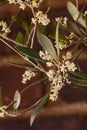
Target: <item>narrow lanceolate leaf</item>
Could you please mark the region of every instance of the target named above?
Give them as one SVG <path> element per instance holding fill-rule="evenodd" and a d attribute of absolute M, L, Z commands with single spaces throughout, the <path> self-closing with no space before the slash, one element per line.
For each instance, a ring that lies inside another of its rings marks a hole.
<path fill-rule="evenodd" d="M 29 69 L 33 71 L 37 71 L 37 69 L 36 69 L 32 66 L 28 64 L 28 65 L 23 64 L 25 65 L 18 63 L 10 62 L 10 65 L 20 68 Z"/>
<path fill-rule="evenodd" d="M 59 58 L 59 30 L 58 32 L 59 28 L 59 23 L 58 21 L 56 28 L 56 35 L 55 36 L 56 42 L 57 54 Z"/>
<path fill-rule="evenodd" d="M 47 102 L 48 100 L 49 94 L 48 93 L 43 97 L 42 98 L 40 101 L 36 106 L 33 112 L 33 113 L 30 118 L 30 125 L 31 127 L 36 117 L 41 110 Z"/>
<path fill-rule="evenodd" d="M 24 43 L 24 35 L 20 32 L 19 32 L 16 38 L 16 41 L 20 43 Z"/>
<path fill-rule="evenodd" d="M 16 46 L 16 49 L 22 53 L 24 55 L 30 58 L 38 60 L 42 60 L 38 53 L 34 50 L 30 48 L 18 46 Z"/>
<path fill-rule="evenodd" d="M 24 29 L 28 32 L 29 25 L 28 24 L 24 19 L 21 24 Z"/>
<path fill-rule="evenodd" d="M 81 88 L 86 88 L 87 90 L 87 75 L 80 72 L 70 72 L 70 77 L 69 78 L 72 82 L 73 83 L 77 86 Z"/>
<path fill-rule="evenodd" d="M 74 78 L 70 78 L 70 79 L 75 86 L 80 88 L 85 89 L 83 88 L 87 89 L 87 81 L 86 83 L 81 81 L 82 80 L 78 80 Z"/>
<path fill-rule="evenodd" d="M 87 80 L 87 74 L 85 74 L 81 72 L 70 72 L 71 76 L 76 77 L 82 79 Z"/>
<path fill-rule="evenodd" d="M 47 28 L 46 32 L 48 36 L 54 40 L 55 40 L 55 30 L 51 29 L 52 28 Z M 58 33 L 59 41 L 63 41 L 68 42 L 68 41 L 64 35 L 65 34 L 63 34 L 59 32 Z"/>
<path fill-rule="evenodd" d="M 3 104 L 2 95 L 1 86 L 0 88 L 0 106 L 4 105 Z"/>
<path fill-rule="evenodd" d="M 13 15 L 12 19 L 21 26 L 24 30 L 28 32 L 29 25 L 28 25 L 27 21 L 23 19 L 23 18 L 18 15 L 14 16 Z"/>
<path fill-rule="evenodd" d="M 87 80 L 81 79 L 82 78 L 73 77 L 68 78 L 71 79 L 71 80 L 80 84 L 80 83 L 83 84 L 87 84 Z"/>
<path fill-rule="evenodd" d="M 21 96 L 19 92 L 20 91 L 16 91 L 14 97 L 14 101 L 15 103 L 13 105 L 13 109 L 16 110 L 17 110 L 18 106 L 19 107 L 21 100 Z"/>
<path fill-rule="evenodd" d="M 53 45 L 50 39 L 45 35 L 39 32 L 37 32 L 37 35 L 38 41 L 44 50 L 48 52 L 50 56 L 51 55 L 55 60 L 57 57 L 56 52 L 54 47 L 53 46 Z"/>
<path fill-rule="evenodd" d="M 86 24 L 84 20 L 80 14 L 80 13 L 77 8 L 73 3 L 69 2 L 67 4 L 67 8 L 73 19 L 83 26 L 84 27 L 86 28 Z"/>
<path fill-rule="evenodd" d="M 81 35 L 81 33 L 78 26 L 77 27 L 76 23 L 73 22 L 68 20 L 67 25 L 68 29 L 73 32 L 73 33 L 77 35 Z"/>

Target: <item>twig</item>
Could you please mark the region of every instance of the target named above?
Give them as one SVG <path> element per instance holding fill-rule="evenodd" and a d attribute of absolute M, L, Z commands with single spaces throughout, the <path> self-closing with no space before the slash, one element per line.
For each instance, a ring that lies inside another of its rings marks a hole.
<path fill-rule="evenodd" d="M 15 44 L 15 45 L 24 46 L 18 42 L 15 41 L 1 34 L 0 33 L 0 37 L 1 37 L 6 40 Z"/>
<path fill-rule="evenodd" d="M 21 57 L 25 60 L 30 64 L 32 65 L 40 71 L 43 72 L 45 71 L 43 69 L 39 67 L 31 61 L 29 59 L 27 60 L 25 59 L 27 58 L 20 53 L 14 48 L 2 39 L 0 37 L 0 41 L 1 41 L 7 46 L 15 52 Z"/>
<path fill-rule="evenodd" d="M 36 30 L 36 24 L 35 24 L 32 37 L 31 44 L 30 48 L 32 48 L 34 43 L 34 41 Z"/>
<path fill-rule="evenodd" d="M 32 28 L 28 37 L 27 42 L 26 40 L 26 45 L 28 45 L 32 34 L 34 29 Z"/>

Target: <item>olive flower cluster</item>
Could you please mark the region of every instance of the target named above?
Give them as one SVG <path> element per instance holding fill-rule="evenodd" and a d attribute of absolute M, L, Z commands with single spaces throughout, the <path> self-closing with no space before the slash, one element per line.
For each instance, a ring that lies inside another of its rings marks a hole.
<path fill-rule="evenodd" d="M 29 69 L 27 69 L 22 76 L 23 77 L 22 82 L 24 84 L 26 84 L 28 80 L 29 80 L 36 75 L 36 73 Z"/>
<path fill-rule="evenodd" d="M 52 58 L 49 58 L 49 55 L 47 59 L 47 54 L 48 53 L 41 52 L 40 51 L 40 56 L 44 59 L 46 58 L 47 61 L 48 59 L 51 68 L 50 68 L 48 72 L 46 72 L 46 74 L 50 82 L 51 86 L 50 91 L 50 95 L 49 99 L 53 101 L 56 101 L 58 99 L 58 95 L 59 91 L 66 83 L 69 84 L 71 83 L 68 78 L 68 75 L 70 71 L 74 72 L 77 68 L 74 62 L 71 61 L 72 56 L 71 52 L 67 52 L 65 56 L 64 54 L 62 57 L 62 60 L 58 62 L 57 67 L 54 62 L 53 64 Z"/>
<path fill-rule="evenodd" d="M 50 20 L 51 19 L 47 18 L 47 14 L 45 14 L 41 11 L 38 10 L 38 12 L 36 12 L 35 18 L 32 18 L 32 23 L 34 24 L 38 23 L 43 25 L 44 26 L 48 25 L 50 21 Z"/>
<path fill-rule="evenodd" d="M 21 9 L 23 10 L 27 7 L 25 6 L 32 6 L 34 8 L 38 8 L 38 7 L 42 1 L 42 0 L 37 1 L 39 0 L 6 0 L 10 3 L 8 4 L 19 4 Z"/>

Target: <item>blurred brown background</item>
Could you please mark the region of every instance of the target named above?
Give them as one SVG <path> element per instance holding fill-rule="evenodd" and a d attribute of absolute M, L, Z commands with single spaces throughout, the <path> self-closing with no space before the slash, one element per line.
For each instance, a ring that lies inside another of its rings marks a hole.
<path fill-rule="evenodd" d="M 66 86 L 61 90 L 59 100 L 58 102 L 53 104 L 49 103 L 48 107 L 47 105 L 42 112 L 36 120 L 32 128 L 30 128 L 29 123 L 29 119 L 31 112 L 28 112 L 18 118 L 4 119 L 0 119 L 0 130 L 49 130 L 86 130 L 87 128 L 87 123 L 86 125 L 87 119 L 87 90 L 81 90 L 73 87 L 67 86 Z M 14 67 L 9 65 L 9 61 L 13 61 L 22 62 L 23 64 L 23 60 L 10 50 L 10 49 L 0 42 L 0 86 L 2 87 L 2 91 L 4 102 L 4 104 L 8 104 L 11 100 L 12 99 L 15 92 L 17 90 L 21 91 L 25 86 L 21 83 L 22 76 L 21 76 L 24 72 L 24 70 Z M 52 17 L 56 17 L 61 15 L 66 16 L 70 16 L 69 15 L 66 8 L 66 4 L 68 0 L 45 0 L 43 5 L 40 7 L 44 9 L 42 10 L 47 10 L 48 6 L 52 7 L 51 8 L 49 15 Z M 45 93 L 46 89 L 46 86 L 45 88 L 43 83 L 37 86 L 37 87 L 30 90 L 25 93 L 22 97 L 22 101 L 20 109 L 22 108 L 23 109 L 31 105 Z M 11 16 L 17 12 L 18 10 L 18 6 L 11 5 L 5 4 L 1 4 L 0 7 L 0 17 L 4 20 L 9 24 L 11 19 Z M 82 57 L 78 62 L 83 72 L 87 73 L 86 57 Z M 29 9 L 26 9 L 26 11 L 22 14 L 28 19 L 28 21 L 31 14 Z M 19 31 L 20 29 L 21 28 L 13 26 L 14 33 L 11 34 L 11 37 L 14 38 L 18 29 Z M 80 8 L 85 4 L 85 0 L 79 0 L 79 8 Z M 33 81 L 38 79 L 43 75 L 39 74 L 36 78 L 36 79 L 31 80 Z M 69 0 L 72 1 L 75 5 L 76 1 L 77 0 Z M 5 2 L 5 0 L 1 0 L 0 2 Z"/>

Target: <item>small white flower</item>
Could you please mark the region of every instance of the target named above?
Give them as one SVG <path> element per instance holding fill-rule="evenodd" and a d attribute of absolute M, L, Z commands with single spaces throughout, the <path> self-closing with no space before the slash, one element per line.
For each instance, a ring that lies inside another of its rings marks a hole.
<path fill-rule="evenodd" d="M 51 62 L 46 62 L 47 67 L 52 67 L 53 65 L 53 63 Z"/>
<path fill-rule="evenodd" d="M 9 4 L 16 4 L 14 5 L 19 4 L 20 6 L 20 8 L 24 10 L 26 8 L 26 4 L 21 0 L 8 0 Z"/>
<path fill-rule="evenodd" d="M 73 71 L 73 72 L 77 69 L 76 65 L 72 62 L 68 61 L 66 61 L 65 64 L 68 70 L 69 71 Z"/>
<path fill-rule="evenodd" d="M 63 20 L 63 24 L 66 28 L 67 26 L 67 22 L 68 20 L 66 16 Z"/>
<path fill-rule="evenodd" d="M 56 22 L 60 23 L 64 26 L 67 27 L 67 21 L 68 21 L 67 17 L 62 18 L 64 17 L 57 17 L 59 18 L 55 18 Z"/>
<path fill-rule="evenodd" d="M 35 18 L 32 18 L 31 21 L 34 25 L 38 22 L 37 21 Z"/>
<path fill-rule="evenodd" d="M 59 41 L 59 49 L 62 50 L 68 47 L 67 46 L 67 45 L 65 41 L 61 41 L 60 43 Z"/>
<path fill-rule="evenodd" d="M 49 80 L 52 80 L 54 77 L 53 76 L 55 72 L 53 72 L 55 71 L 51 69 L 46 73 L 49 78 Z"/>
<path fill-rule="evenodd" d="M 26 7 L 26 5 L 22 3 L 20 3 L 20 9 L 24 10 Z"/>
<path fill-rule="evenodd" d="M 60 68 L 61 72 L 65 72 L 66 66 L 63 64 L 61 64 Z"/>
<path fill-rule="evenodd" d="M 42 24 L 44 26 L 48 25 L 50 21 L 47 17 L 47 14 L 45 14 L 41 11 L 38 10 L 38 12 L 36 12 L 36 18 L 34 18 L 32 19 L 32 23 L 35 24 L 36 22 L 37 20 L 37 22 Z"/>
<path fill-rule="evenodd" d="M 38 8 L 42 1 L 43 0 L 36 1 L 38 0 L 23 0 L 25 1 L 21 0 L 6 0 L 10 3 L 8 4 L 16 4 L 14 5 L 19 4 L 20 8 L 24 10 L 26 8 L 27 4 L 33 7 L 34 8 Z"/>
<path fill-rule="evenodd" d="M 7 107 L 8 106 L 1 106 L 0 109 L 0 117 L 4 118 L 6 116 L 4 115 L 8 113 L 6 111 Z"/>
<path fill-rule="evenodd" d="M 66 54 L 67 55 L 63 55 L 62 57 L 64 61 L 66 60 L 70 60 L 72 58 L 72 54 L 69 50 Z"/>
<path fill-rule="evenodd" d="M 38 8 L 40 4 L 41 4 L 43 0 L 38 0 L 40 1 L 34 0 L 30 0 L 30 3 L 33 8 Z M 25 1 L 28 2 L 28 0 Z"/>
<path fill-rule="evenodd" d="M 52 88 L 50 92 L 50 96 L 49 99 L 54 102 L 55 101 L 58 99 L 58 91 Z"/>
<path fill-rule="evenodd" d="M 87 10 L 86 10 L 83 15 L 86 16 L 87 16 Z"/>
<path fill-rule="evenodd" d="M 54 19 L 57 21 L 55 22 L 59 22 L 58 23 L 62 21 L 62 17 L 58 17 Z"/>
<path fill-rule="evenodd" d="M 0 30 L 3 35 L 7 35 L 10 31 L 11 30 L 7 27 L 7 23 L 3 21 L 0 21 L 0 24 L 1 30 Z"/>
<path fill-rule="evenodd" d="M 23 77 L 22 82 L 23 84 L 27 84 L 25 83 L 37 74 L 29 69 L 27 70 L 26 70 L 24 74 L 21 76 Z"/>
<path fill-rule="evenodd" d="M 6 0 L 10 3 L 8 4 L 16 4 L 15 0 Z"/>
<path fill-rule="evenodd" d="M 69 50 L 66 54 L 66 60 L 70 60 L 72 58 L 72 54 Z"/>
<path fill-rule="evenodd" d="M 53 59 L 48 53 L 47 51 L 43 52 L 44 51 L 40 51 L 39 54 L 41 58 L 45 60 L 52 61 Z"/>

